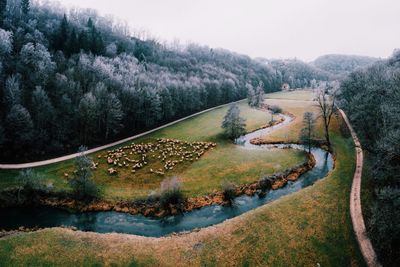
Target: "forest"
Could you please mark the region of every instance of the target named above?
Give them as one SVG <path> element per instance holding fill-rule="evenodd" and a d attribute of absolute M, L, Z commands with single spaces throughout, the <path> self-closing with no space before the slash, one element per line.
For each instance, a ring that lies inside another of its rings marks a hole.
<path fill-rule="evenodd" d="M 265 92 L 278 91 L 281 83 L 273 69 L 248 57 L 220 49 L 212 49 L 194 44 L 180 46 L 163 44 L 153 39 L 145 40 L 130 36 L 124 24 L 111 18 L 99 17 L 94 10 L 66 10 L 53 3 L 38 4 L 27 1 L 6 1 L 2 0 L 0 38 L 0 98 L 2 102 L 0 109 L 0 131 L 1 161 L 9 162 L 46 158 L 76 150 L 80 145 L 93 146 L 136 133 L 207 108 L 245 98 L 247 94 L 247 86 L 262 83 Z"/>
<path fill-rule="evenodd" d="M 333 79 L 329 73 L 297 60 L 258 60 L 222 49 L 215 49 L 195 44 L 181 45 L 134 37 L 124 23 L 113 18 L 99 16 L 94 10 L 76 9 L 67 10 L 53 2 L 38 3 L 27 0 L 1 1 L 0 28 L 0 96 L 2 103 L 0 110 L 0 147 L 4 152 L 0 157 L 3 162 L 12 162 L 43 159 L 77 150 L 80 145 L 91 147 L 134 134 L 210 107 L 245 98 L 248 90 L 261 84 L 265 93 L 279 91 L 283 83 L 288 83 L 293 88 L 315 86 L 319 82 Z"/>
<path fill-rule="evenodd" d="M 379 255 L 386 266 L 398 266 L 400 262 L 400 223 L 400 167 L 400 90 L 400 50 L 395 50 L 394 54 L 387 60 L 380 61 L 369 67 L 352 72 L 341 84 L 340 95 L 340 105 L 348 114 L 360 138 L 366 154 L 369 167 L 366 171 L 369 178 L 367 186 L 372 195 L 366 204 L 372 208 L 366 210 L 368 230 Z"/>

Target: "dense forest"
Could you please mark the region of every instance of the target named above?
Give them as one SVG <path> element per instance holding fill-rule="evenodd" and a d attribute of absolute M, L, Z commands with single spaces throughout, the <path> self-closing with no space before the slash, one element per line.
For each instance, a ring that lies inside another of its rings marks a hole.
<path fill-rule="evenodd" d="M 355 128 L 367 153 L 367 161 L 370 168 L 365 171 L 370 178 L 368 186 L 371 191 L 370 202 L 372 209 L 367 211 L 368 229 L 375 247 L 380 257 L 385 266 L 400 266 L 400 159 L 400 53 L 398 49 L 389 60 L 378 62 L 367 68 L 358 70 L 352 73 L 342 82 L 340 92 L 340 104 L 347 113 Z"/>
<path fill-rule="evenodd" d="M 3 152 L 0 156 L 1 162 L 12 162 L 42 159 L 75 151 L 81 144 L 90 147 L 123 137 L 131 135 L 207 108 L 245 98 L 249 89 L 262 85 L 263 92 L 273 92 L 281 89 L 282 84 L 288 83 L 291 88 L 316 87 L 320 81 L 336 79 L 328 70 L 323 70 L 298 60 L 254 60 L 249 57 L 224 50 L 191 44 L 185 46 L 162 43 L 153 39 L 141 39 L 130 35 L 128 27 L 123 23 L 112 18 L 99 16 L 95 11 L 78 9 L 66 10 L 57 3 L 40 3 L 27 0 L 0 0 L 0 96 L 0 148 Z"/>
<path fill-rule="evenodd" d="M 126 26 L 116 20 L 99 16 L 92 10 L 65 10 L 56 3 L 37 4 L 24 0 L 7 1 L 1 0 L 0 37 L 0 98 L 2 102 L 0 109 L 0 144 L 2 151 L 0 158 L 2 162 L 22 161 L 49 157 L 76 150 L 80 145 L 92 146 L 135 133 L 210 107 L 245 98 L 248 87 L 262 84 L 265 92 L 277 91 L 282 86 L 273 69 L 248 57 L 220 49 L 213 49 L 193 44 L 185 46 L 162 44 L 154 40 L 143 40 L 130 36 Z"/>

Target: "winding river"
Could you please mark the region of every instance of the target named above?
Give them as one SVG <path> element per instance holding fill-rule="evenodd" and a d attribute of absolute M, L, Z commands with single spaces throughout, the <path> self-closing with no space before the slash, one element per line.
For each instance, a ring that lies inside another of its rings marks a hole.
<path fill-rule="evenodd" d="M 305 187 L 313 185 L 315 181 L 324 178 L 333 167 L 333 159 L 331 154 L 319 148 L 313 147 L 311 152 L 316 160 L 316 164 L 314 168 L 300 176 L 298 180 L 288 183 L 285 187 L 275 190 L 269 191 L 265 197 L 261 198 L 256 195 L 252 196 L 248 196 L 244 195 L 236 198 L 233 206 L 228 206 L 212 205 L 178 215 L 158 219 L 146 217 L 140 214 L 134 215 L 112 211 L 75 213 L 60 209 L 44 207 L 30 208 L 10 208 L 2 209 L 1 212 L 3 219 L 0 220 L 0 229 L 16 229 L 21 226 L 29 228 L 38 227 L 44 228 L 46 227 L 71 226 L 84 231 L 90 231 L 102 233 L 107 233 L 114 232 L 156 237 L 164 236 L 172 233 L 190 231 L 194 229 L 201 228 L 217 224 L 284 196 L 297 191 Z M 284 117 L 284 121 L 272 127 L 261 129 L 245 135 L 237 139 L 238 149 L 260 149 L 265 150 L 284 149 L 284 148 L 304 150 L 303 145 L 291 144 L 269 145 L 252 145 L 250 142 L 251 139 L 265 135 L 276 129 L 288 124 L 292 121 L 292 117 L 285 115 L 280 115 Z"/>

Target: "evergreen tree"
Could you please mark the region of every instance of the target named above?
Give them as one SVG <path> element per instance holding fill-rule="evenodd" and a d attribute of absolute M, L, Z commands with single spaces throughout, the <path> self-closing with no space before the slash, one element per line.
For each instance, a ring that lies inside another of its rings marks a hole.
<path fill-rule="evenodd" d="M 79 46 L 78 36 L 77 36 L 75 28 L 73 28 L 69 36 L 69 38 L 67 44 L 66 54 L 69 56 L 73 54 L 78 53 L 80 49 Z"/>
<path fill-rule="evenodd" d="M 85 94 L 81 100 L 80 100 L 78 109 L 79 113 L 79 122 L 80 141 L 86 143 L 91 143 L 94 139 L 94 135 L 96 127 L 96 112 L 97 110 L 96 99 L 90 91 L 89 93 Z"/>
<path fill-rule="evenodd" d="M 21 0 L 21 9 L 22 13 L 26 16 L 29 13 L 30 9 L 30 0 Z"/>
<path fill-rule="evenodd" d="M 140 107 L 142 111 L 141 116 L 141 120 L 145 127 L 149 127 L 156 124 L 161 117 L 161 107 L 160 98 L 156 91 L 155 90 L 143 89 L 139 91 L 142 97 L 142 107 Z"/>
<path fill-rule="evenodd" d="M 35 123 L 35 126 L 40 129 L 47 130 L 51 128 L 51 123 L 53 119 L 54 113 L 54 109 L 52 104 L 46 92 L 39 86 L 37 86 L 35 90 L 32 94 L 32 111 L 33 119 Z"/>
<path fill-rule="evenodd" d="M 82 30 L 79 34 L 78 37 L 78 41 L 79 49 L 83 49 L 86 53 L 87 52 L 90 50 L 88 36 L 86 32 L 87 31 Z"/>
<path fill-rule="evenodd" d="M 89 49 L 93 54 L 97 55 L 104 54 L 105 50 L 105 47 L 103 38 L 100 31 L 97 30 L 91 18 L 89 18 L 87 25 L 88 29 L 89 39 Z"/>
<path fill-rule="evenodd" d="M 0 0 L 0 27 L 4 26 L 3 25 L 3 23 L 5 16 L 5 12 L 7 4 L 7 0 Z"/>
<path fill-rule="evenodd" d="M 113 135 L 117 134 L 122 127 L 121 120 L 122 122 L 123 115 L 121 103 L 117 97 L 116 98 L 115 94 L 112 93 L 108 96 L 106 124 L 105 137 L 106 141 L 109 137 L 111 133 Z"/>
<path fill-rule="evenodd" d="M 28 144 L 32 141 L 33 133 L 33 123 L 29 112 L 26 108 L 19 104 L 12 105 L 12 107 L 6 118 L 6 130 L 7 136 L 6 134 L 8 140 L 12 140 L 14 147 Z"/>
<path fill-rule="evenodd" d="M 222 123 L 222 128 L 225 129 L 225 133 L 228 138 L 232 140 L 234 140 L 244 134 L 245 134 L 246 130 L 245 129 L 246 125 L 245 123 L 245 119 L 241 118 L 240 115 L 240 111 L 237 105 L 235 104 L 231 104 L 226 114 Z"/>
<path fill-rule="evenodd" d="M 6 137 L 4 128 L 1 121 L 0 122 L 0 148 L 5 142 L 6 144 Z"/>
<path fill-rule="evenodd" d="M 89 18 L 87 22 L 87 27 L 90 29 L 94 27 L 94 24 L 92 18 Z"/>
<path fill-rule="evenodd" d="M 55 38 L 55 42 L 54 46 L 55 50 L 59 50 L 65 52 L 67 46 L 69 30 L 69 24 L 66 15 L 64 14 L 62 21 L 61 21 L 59 29 L 56 34 Z"/>

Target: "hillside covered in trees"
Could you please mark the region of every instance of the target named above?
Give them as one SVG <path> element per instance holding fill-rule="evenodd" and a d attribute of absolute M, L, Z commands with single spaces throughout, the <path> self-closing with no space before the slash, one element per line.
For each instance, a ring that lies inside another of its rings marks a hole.
<path fill-rule="evenodd" d="M 277 78 L 280 82 L 289 84 L 290 88 L 318 87 L 319 81 L 342 80 L 353 71 L 359 68 L 366 67 L 378 61 L 380 59 L 365 56 L 347 55 L 338 55 L 332 54 L 318 57 L 317 59 L 309 63 L 296 59 L 273 59 L 257 58 L 257 60 L 269 66 L 276 71 Z"/>
<path fill-rule="evenodd" d="M 12 162 L 42 159 L 75 151 L 82 144 L 90 147 L 131 135 L 207 108 L 245 98 L 249 89 L 261 86 L 265 93 L 280 90 L 283 83 L 288 83 L 291 88 L 316 87 L 318 82 L 336 79 L 329 69 L 324 70 L 298 60 L 254 60 L 247 56 L 220 49 L 214 49 L 194 44 L 183 46 L 162 43 L 152 39 L 144 40 L 131 36 L 125 24 L 112 18 L 98 16 L 94 10 L 67 10 L 53 2 L 42 3 L 25 0 L 0 0 L 0 51 L 0 149 L 5 152 L 0 155 L 1 162 Z"/>
<path fill-rule="evenodd" d="M 297 59 L 286 59 L 284 60 L 264 60 L 265 63 L 270 66 L 277 71 L 277 75 L 280 80 L 284 83 L 289 84 L 290 88 L 294 88 L 317 87 L 317 81 L 324 81 L 331 80 L 331 75 L 327 72 L 314 67 L 309 64 Z"/>
<path fill-rule="evenodd" d="M 369 168 L 366 173 L 369 179 L 367 187 L 371 192 L 371 199 L 362 204 L 368 208 L 368 203 L 372 208 L 366 210 L 368 229 L 381 260 L 385 266 L 400 266 L 400 256 L 400 208 L 400 116 L 400 51 L 396 50 L 392 57 L 385 61 L 379 62 L 367 68 L 358 70 L 350 74 L 342 83 L 339 96 L 341 101 L 340 105 L 346 111 L 356 130 L 366 151 Z"/>
<path fill-rule="evenodd" d="M 380 59 L 365 56 L 349 55 L 330 54 L 328 55 L 324 55 L 319 57 L 310 64 L 319 69 L 330 73 L 338 78 L 343 78 L 352 72 L 359 68 L 367 67 L 367 66 L 371 65 Z"/>
<path fill-rule="evenodd" d="M 0 28 L 0 98 L 2 102 L 0 109 L 0 132 L 1 162 L 9 162 L 45 158 L 75 150 L 81 145 L 92 146 L 135 133 L 210 107 L 245 98 L 248 85 L 256 86 L 261 83 L 265 92 L 278 91 L 282 83 L 273 69 L 248 57 L 223 50 L 193 45 L 174 47 L 162 44 L 154 40 L 143 40 L 130 36 L 124 24 L 112 19 L 98 16 L 93 10 L 65 10 L 57 4 L 43 4 L 31 3 L 27 0 L 1 1 Z"/>

